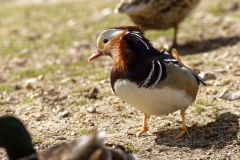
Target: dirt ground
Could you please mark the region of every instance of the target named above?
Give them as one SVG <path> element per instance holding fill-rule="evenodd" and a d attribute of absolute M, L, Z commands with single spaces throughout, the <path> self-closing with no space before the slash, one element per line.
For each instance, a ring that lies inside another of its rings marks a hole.
<path fill-rule="evenodd" d="M 149 128 L 153 135 L 143 135 L 138 138 L 133 135 L 127 135 L 127 130 L 142 126 L 142 113 L 131 106 L 118 100 L 111 90 L 109 78 L 94 81 L 96 75 L 80 74 L 94 68 L 104 70 L 103 74 L 109 76 L 112 65 L 111 59 L 107 57 L 76 67 L 73 71 L 79 71 L 78 75 L 69 77 L 68 75 L 73 69 L 60 68 L 47 75 L 42 74 L 36 77 L 23 78 L 13 83 L 14 91 L 0 93 L 1 104 L 0 109 L 0 115 L 10 114 L 21 118 L 32 135 L 36 150 L 40 151 L 61 143 L 71 141 L 76 137 L 87 132 L 96 127 L 101 128 L 106 131 L 105 144 L 110 146 L 119 145 L 123 146 L 133 154 L 137 154 L 140 159 L 156 160 L 161 159 L 214 159 L 231 160 L 240 159 L 240 98 L 233 100 L 229 100 L 220 95 L 227 90 L 240 94 L 240 15 L 240 0 L 234 1 L 224 1 L 226 3 L 202 1 L 193 13 L 190 22 L 183 22 L 180 27 L 178 40 L 180 45 L 177 49 L 183 60 L 205 77 L 208 86 L 200 89 L 196 102 L 187 109 L 186 119 L 188 131 L 192 138 L 185 135 L 180 138 L 174 138 L 172 135 L 181 129 L 181 119 L 179 111 L 171 114 L 162 116 L 150 115 L 148 122 Z M 59 55 L 55 57 L 46 58 L 48 53 L 39 52 L 28 58 L 19 58 L 0 56 L 0 81 L 5 83 L 12 71 L 20 71 L 29 66 L 36 69 L 43 64 L 72 64 L 80 62 L 86 62 L 89 55 L 95 50 L 96 40 L 80 41 L 69 49 L 75 49 L 73 53 Z M 165 43 L 171 43 L 171 36 L 152 39 L 154 44 Z M 210 5 L 219 7 L 221 14 L 215 14 L 206 9 Z M 0 159 L 6 159 L 6 152 L 0 148 Z M 190 25 L 198 26 L 195 30 L 188 29 Z M 96 32 L 95 37 L 100 33 Z"/>

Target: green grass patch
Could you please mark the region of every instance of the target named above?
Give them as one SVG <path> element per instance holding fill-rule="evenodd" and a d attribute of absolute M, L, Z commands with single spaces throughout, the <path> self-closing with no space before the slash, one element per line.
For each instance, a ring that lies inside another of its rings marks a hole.
<path fill-rule="evenodd" d="M 195 107 L 191 112 L 196 114 L 200 114 L 206 110 L 200 105 L 195 104 L 194 107 Z"/>
<path fill-rule="evenodd" d="M 224 109 L 224 107 L 222 106 L 217 106 L 215 105 L 211 107 L 211 110 L 215 111 L 219 111 Z"/>
<path fill-rule="evenodd" d="M 113 136 L 116 138 L 120 138 L 123 137 L 119 134 Z"/>
<path fill-rule="evenodd" d="M 197 99 L 194 103 L 194 104 L 207 106 L 211 106 L 216 105 L 218 101 L 216 100 L 202 99 Z"/>
<path fill-rule="evenodd" d="M 223 14 L 221 9 L 220 6 L 210 6 L 212 7 L 208 7 L 207 11 L 212 14 L 215 15 L 222 15 Z"/>
<path fill-rule="evenodd" d="M 218 0 L 218 2 L 216 3 L 212 3 L 212 5 L 210 5 L 207 7 L 207 11 L 212 14 L 216 16 L 220 15 L 224 15 L 227 13 L 223 11 L 224 7 L 226 7 L 226 5 L 230 4 L 229 2 L 231 1 L 227 0 Z"/>
<path fill-rule="evenodd" d="M 175 116 L 171 115 L 169 115 L 165 117 L 168 119 L 166 120 L 173 121 L 176 119 Z"/>
<path fill-rule="evenodd" d="M 173 37 L 173 33 L 174 31 L 172 27 L 171 29 L 163 30 L 150 30 L 146 32 L 146 37 L 149 39 L 153 39 L 151 40 L 156 39 L 162 36 L 166 36 Z"/>
<path fill-rule="evenodd" d="M 0 42 L 4 42 L 1 45 L 1 51 L 0 55 L 18 55 L 19 52 L 24 49 L 28 49 L 31 53 L 35 53 L 35 51 L 40 51 L 46 47 L 53 46 L 53 50 L 50 54 L 56 55 L 65 54 L 68 47 L 71 46 L 74 40 L 78 41 L 85 39 L 96 39 L 96 34 L 100 33 L 102 30 L 117 26 L 120 24 L 125 25 L 133 24 L 125 14 L 110 14 L 106 16 L 100 16 L 101 10 L 107 8 L 114 8 L 118 4 L 114 1 L 108 1 L 104 2 L 100 1 L 96 1 L 78 0 L 80 1 L 62 2 L 49 5 L 48 3 L 21 5 L 8 5 L 0 6 L 0 14 L 2 18 L 0 25 Z M 106 23 L 100 23 L 104 21 Z"/>
<path fill-rule="evenodd" d="M 35 135 L 35 136 L 32 137 L 32 143 L 34 144 L 41 143 L 42 142 L 40 138 L 41 137 L 39 137 Z"/>
<path fill-rule="evenodd" d="M 82 86 L 80 87 L 79 87 L 73 90 L 72 93 L 77 93 L 86 92 L 90 90 L 90 87 L 88 86 Z"/>
<path fill-rule="evenodd" d="M 93 69 L 89 70 L 85 70 L 82 72 L 82 76 L 85 76 L 90 78 L 90 80 L 94 81 L 98 81 L 106 79 L 110 77 L 110 73 L 104 70 L 100 69 Z"/>
<path fill-rule="evenodd" d="M 81 75 L 82 71 L 80 70 L 71 70 L 73 71 L 68 71 L 67 76 L 70 77 L 75 77 Z"/>
<path fill-rule="evenodd" d="M 56 72 L 58 70 L 64 69 L 64 66 L 62 65 L 45 65 L 47 66 L 43 66 L 39 68 L 32 69 L 32 67 L 30 70 L 30 68 L 14 73 L 15 76 L 23 78 L 28 77 L 28 78 L 33 77 L 38 77 L 40 75 L 44 75 L 51 72 L 52 73 Z"/>
<path fill-rule="evenodd" d="M 102 97 L 104 97 L 107 96 L 105 97 L 110 96 L 114 96 L 114 93 L 111 91 L 104 91 L 100 93 L 101 98 Z"/>
<path fill-rule="evenodd" d="M 92 131 L 91 129 L 82 129 L 78 131 L 77 134 L 78 136 L 85 135 L 89 135 L 93 132 Z"/>
<path fill-rule="evenodd" d="M 5 108 L 4 106 L 0 106 L 0 112 L 2 112 L 6 109 Z"/>
<path fill-rule="evenodd" d="M 237 139 L 240 140 L 240 130 L 237 134 Z"/>
<path fill-rule="evenodd" d="M 233 107 L 239 107 L 240 105 L 233 103 L 233 105 L 232 103 Z"/>
<path fill-rule="evenodd" d="M 45 144 L 49 145 L 53 146 L 51 145 L 56 145 L 58 143 L 54 141 L 48 141 L 46 142 L 45 143 Z"/>
<path fill-rule="evenodd" d="M 14 87 L 9 85 L 4 84 L 6 85 L 2 84 L 0 86 L 0 92 L 8 92 L 6 93 L 14 91 Z"/>
<path fill-rule="evenodd" d="M 205 64 L 208 66 L 213 66 L 214 67 L 219 66 L 221 65 L 217 62 L 213 61 L 209 61 Z"/>
<path fill-rule="evenodd" d="M 5 104 L 5 100 L 0 100 L 0 105 L 4 105 Z"/>
<path fill-rule="evenodd" d="M 87 104 L 91 101 L 88 99 L 82 99 L 78 101 L 76 101 L 74 102 L 75 106 L 80 106 L 78 105 L 82 106 Z"/>
<path fill-rule="evenodd" d="M 140 149 L 132 145 L 129 145 L 124 147 L 126 152 L 131 153 L 137 153 L 139 150 Z"/>
<path fill-rule="evenodd" d="M 191 66 L 196 66 L 204 62 L 203 61 L 203 60 L 195 55 L 188 55 L 184 57 L 183 58 L 183 62 L 187 62 L 185 63 Z"/>
<path fill-rule="evenodd" d="M 27 104 L 35 102 L 34 101 L 34 99 L 30 98 L 26 98 L 22 100 L 22 104 Z"/>
<path fill-rule="evenodd" d="M 77 63 L 70 64 L 70 67 L 73 68 L 79 67 L 83 67 L 88 65 L 87 59 L 86 57 L 86 61 L 81 61 Z"/>

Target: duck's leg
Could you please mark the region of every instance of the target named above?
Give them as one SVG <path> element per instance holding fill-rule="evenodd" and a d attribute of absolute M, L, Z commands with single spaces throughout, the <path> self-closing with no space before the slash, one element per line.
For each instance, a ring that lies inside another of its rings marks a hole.
<path fill-rule="evenodd" d="M 176 25 L 175 24 L 174 29 L 173 42 L 171 47 L 170 50 L 173 48 L 175 48 L 177 45 L 177 37 L 178 29 L 178 25 Z"/>
<path fill-rule="evenodd" d="M 190 139 L 192 137 L 190 135 L 187 131 L 185 117 L 185 110 L 181 110 L 180 113 L 181 113 L 182 121 L 182 130 L 178 133 L 173 135 L 177 138 L 182 137 L 184 133 L 187 133 Z"/>
<path fill-rule="evenodd" d="M 150 136 L 151 134 L 148 129 L 147 124 L 147 114 L 145 113 L 143 113 L 143 126 L 140 128 L 134 129 L 127 132 L 129 134 L 133 134 L 134 132 L 138 132 L 136 133 L 135 133 L 138 138 L 142 133 L 147 132 Z"/>

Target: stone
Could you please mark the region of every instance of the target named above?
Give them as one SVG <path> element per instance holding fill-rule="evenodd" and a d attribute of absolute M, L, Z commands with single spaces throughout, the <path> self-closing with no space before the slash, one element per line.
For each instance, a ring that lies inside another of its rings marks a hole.
<path fill-rule="evenodd" d="M 91 106 L 87 108 L 87 110 L 89 113 L 93 113 L 96 112 L 96 108 L 92 106 Z"/>
<path fill-rule="evenodd" d="M 66 117 L 71 113 L 67 111 L 63 111 L 63 112 L 58 113 L 58 118 L 62 118 Z"/>
<path fill-rule="evenodd" d="M 227 134 L 226 133 L 225 138 L 230 138 L 234 135 L 230 134 Z"/>
<path fill-rule="evenodd" d="M 119 112 L 122 111 L 122 107 L 119 105 L 115 107 L 115 110 Z"/>
<path fill-rule="evenodd" d="M 224 86 L 230 84 L 232 81 L 229 79 L 226 79 L 219 81 L 214 84 L 217 86 Z"/>
<path fill-rule="evenodd" d="M 232 134 L 233 135 L 237 133 L 239 131 L 235 128 L 232 127 L 230 128 L 225 132 L 228 134 Z"/>
<path fill-rule="evenodd" d="M 219 98 L 226 100 L 232 101 L 235 100 L 240 99 L 240 92 L 237 92 L 229 91 L 229 89 L 225 89 L 219 96 Z"/>
<path fill-rule="evenodd" d="M 87 98 L 91 98 L 96 99 L 97 97 L 98 92 L 99 94 L 99 90 L 95 87 L 93 88 L 91 88 L 86 96 Z"/>
<path fill-rule="evenodd" d="M 217 94 L 217 90 L 213 88 L 207 88 L 207 94 L 212 94 L 210 95 Z"/>
<path fill-rule="evenodd" d="M 205 80 L 216 79 L 216 75 L 214 73 L 210 72 L 207 72 L 199 74 L 200 78 L 201 76 L 203 80 Z"/>
<path fill-rule="evenodd" d="M 24 85 L 25 88 L 30 89 L 34 89 L 34 84 L 36 83 L 38 79 L 36 78 L 32 78 L 25 80 Z"/>
<path fill-rule="evenodd" d="M 44 118 L 44 114 L 40 114 L 36 115 L 36 121 L 42 121 Z"/>

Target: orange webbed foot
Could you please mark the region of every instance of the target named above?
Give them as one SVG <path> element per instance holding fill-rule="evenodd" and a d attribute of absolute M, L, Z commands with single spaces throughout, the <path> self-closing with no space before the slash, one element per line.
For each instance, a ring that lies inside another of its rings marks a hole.
<path fill-rule="evenodd" d="M 136 134 L 137 138 L 138 137 L 144 133 L 146 132 L 148 135 L 152 135 L 151 131 L 150 133 L 148 128 L 147 125 L 147 115 L 145 112 L 143 115 L 143 126 L 140 128 L 134 129 L 127 132 L 129 134 Z"/>
<path fill-rule="evenodd" d="M 128 131 L 127 134 L 133 134 L 137 136 L 138 137 L 144 133 L 146 132 L 148 135 L 152 135 L 152 134 L 148 129 L 147 127 L 142 127 L 134 129 Z"/>

